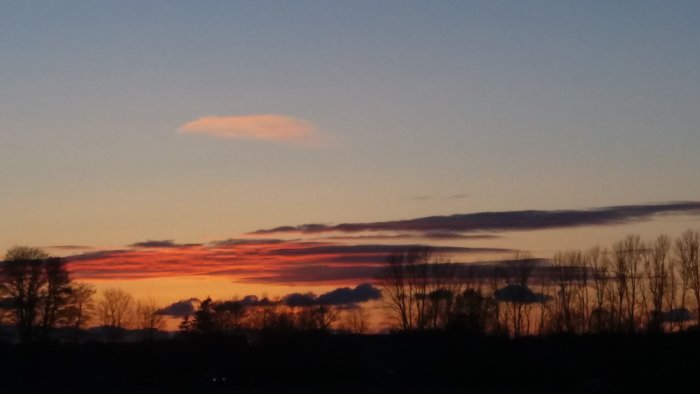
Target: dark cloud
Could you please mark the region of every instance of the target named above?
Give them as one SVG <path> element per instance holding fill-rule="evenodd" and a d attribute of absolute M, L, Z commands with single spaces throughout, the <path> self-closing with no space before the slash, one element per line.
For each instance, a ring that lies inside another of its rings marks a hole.
<path fill-rule="evenodd" d="M 129 247 L 138 248 L 172 248 L 181 247 L 198 246 L 201 244 L 178 244 L 170 240 L 146 240 L 148 241 L 139 242 L 129 245 Z"/>
<path fill-rule="evenodd" d="M 378 254 L 382 255 L 382 261 L 387 253 L 398 250 L 405 250 L 422 246 L 415 244 L 392 245 L 372 244 L 364 245 L 333 245 L 311 246 L 304 248 L 275 249 L 273 252 L 276 254 L 290 256 L 302 255 L 361 254 Z M 498 248 L 477 248 L 463 247 L 441 246 L 432 247 L 434 253 L 457 254 L 480 253 L 499 253 L 511 251 L 510 249 Z M 310 246 L 310 243 L 305 244 Z"/>
<path fill-rule="evenodd" d="M 662 319 L 664 322 L 679 323 L 688 321 L 693 320 L 693 316 L 691 312 L 686 308 L 681 308 L 679 309 L 673 309 L 663 313 Z"/>
<path fill-rule="evenodd" d="M 336 225 L 308 224 L 296 226 L 286 226 L 256 231 L 252 234 L 269 234 L 294 232 L 311 234 L 335 231 L 342 232 L 383 231 L 414 231 L 419 232 L 442 231 L 454 232 L 538 230 L 581 226 L 622 224 L 649 219 L 653 216 L 661 214 L 700 214 L 700 202 L 678 202 L 673 203 L 638 205 L 614 206 L 584 210 L 561 210 L 549 211 L 535 210 L 458 214 L 447 216 L 433 216 L 406 220 L 360 223 L 345 223 Z"/>
<path fill-rule="evenodd" d="M 414 234 L 402 234 L 382 234 L 360 235 L 342 235 L 324 236 L 315 239 L 322 240 L 335 240 L 358 241 L 376 240 L 397 239 L 415 238 L 418 237 Z"/>
<path fill-rule="evenodd" d="M 349 240 L 349 241 L 397 239 L 422 239 L 445 240 L 476 240 L 495 239 L 502 238 L 498 235 L 490 234 L 464 234 L 456 232 L 440 231 L 434 231 L 436 232 L 414 233 L 384 234 L 354 235 L 338 235 L 322 237 L 317 239 L 330 240 Z"/>
<path fill-rule="evenodd" d="M 181 300 L 159 310 L 158 314 L 174 317 L 184 317 L 193 314 L 195 309 L 194 304 L 200 301 L 199 299 L 195 298 L 191 298 L 186 300 Z"/>
<path fill-rule="evenodd" d="M 65 258 L 70 262 L 99 260 L 112 258 L 116 256 L 129 254 L 133 252 L 130 250 L 102 250 L 100 251 L 90 252 L 69 256 Z"/>
<path fill-rule="evenodd" d="M 430 239 L 455 240 L 477 240 L 496 239 L 501 238 L 500 236 L 491 234 L 463 234 L 455 232 L 439 231 L 429 232 L 417 235 L 420 237 Z"/>
<path fill-rule="evenodd" d="M 139 242 L 129 245 L 130 247 L 145 248 L 163 248 L 174 247 L 177 245 L 171 240 L 149 240 L 147 241 Z"/>
<path fill-rule="evenodd" d="M 328 305 L 343 305 L 360 303 L 381 298 L 381 290 L 368 283 L 357 285 L 354 289 L 347 287 L 339 288 L 319 296 L 317 300 L 317 304 Z"/>
<path fill-rule="evenodd" d="M 455 200 L 468 198 L 470 196 L 467 194 L 456 194 L 449 196 L 445 199 L 451 200 Z"/>
<path fill-rule="evenodd" d="M 494 292 L 494 297 L 499 301 L 518 303 L 534 303 L 546 301 L 549 297 L 540 293 L 535 293 L 526 286 L 515 284 L 510 284 Z"/>
<path fill-rule="evenodd" d="M 315 305 L 317 297 L 312 293 L 304 293 L 306 294 L 298 293 L 289 294 L 282 298 L 282 302 L 286 305 L 292 307 L 306 307 Z"/>
<path fill-rule="evenodd" d="M 328 231 L 327 229 L 332 226 L 321 224 L 315 224 L 305 224 L 294 226 L 283 226 L 270 230 L 258 230 L 249 234 L 264 234 L 282 232 L 302 232 L 311 233 Z"/>
<path fill-rule="evenodd" d="M 359 304 L 381 298 L 381 290 L 369 283 L 363 283 L 354 288 L 346 287 L 338 288 L 318 296 L 311 292 L 305 293 L 291 293 L 281 297 L 281 299 L 273 301 L 266 297 L 260 298 L 255 295 L 248 295 L 240 299 L 236 299 L 225 301 L 215 301 L 214 304 L 225 308 L 235 304 L 245 307 L 262 307 L 282 304 L 291 307 L 309 307 L 321 305 L 332 306 L 342 309 L 352 309 L 357 308 Z M 174 317 L 183 317 L 194 314 L 195 304 L 201 301 L 197 298 L 192 298 L 176 302 L 160 310 L 158 314 Z M 1 307 L 3 299 L 0 299 L 0 307 Z"/>
<path fill-rule="evenodd" d="M 345 287 L 336 289 L 318 296 L 312 293 L 295 293 L 289 294 L 282 298 L 282 301 L 285 305 L 293 307 L 305 307 L 317 305 L 348 306 L 353 306 L 357 304 L 381 298 L 381 290 L 368 283 L 363 283 L 354 288 Z"/>
<path fill-rule="evenodd" d="M 247 295 L 240 300 L 241 304 L 245 306 L 253 306 L 251 307 L 260 306 L 267 306 L 272 305 L 275 303 L 272 301 L 268 299 L 270 298 L 264 297 L 261 299 L 256 296 L 256 295 Z"/>
<path fill-rule="evenodd" d="M 225 240 L 215 241 L 210 244 L 213 246 L 227 246 L 250 245 L 272 245 L 295 241 L 293 240 L 272 239 L 258 238 L 243 238 L 235 239 L 233 238 Z"/>

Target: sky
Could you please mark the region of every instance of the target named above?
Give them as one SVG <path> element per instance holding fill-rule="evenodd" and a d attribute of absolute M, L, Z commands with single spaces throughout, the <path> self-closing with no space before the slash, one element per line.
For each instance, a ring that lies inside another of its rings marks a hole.
<path fill-rule="evenodd" d="M 69 258 L 77 276 L 103 287 L 117 284 L 141 295 L 155 293 L 164 299 L 258 293 L 283 294 L 296 285 L 323 293 L 341 284 L 361 284 L 391 246 L 433 244 L 441 254 L 462 262 L 498 259 L 518 248 L 546 258 L 559 249 L 606 245 L 630 232 L 650 238 L 698 227 L 696 206 L 672 206 L 659 204 L 700 201 L 700 110 L 700 4 L 696 1 L 198 1 L 1 1 L 0 15 L 0 251 L 15 245 L 37 246 Z M 474 227 L 439 224 L 422 231 L 394 224 L 426 217 L 476 214 L 502 211 L 498 226 L 483 224 L 481 216 L 458 216 L 456 221 L 482 223 Z M 340 223 L 371 223 L 360 231 L 332 231 Z M 568 213 L 566 225 L 551 225 L 561 212 Z M 308 231 L 304 224 L 320 224 L 332 230 Z M 287 231 L 258 232 L 288 226 Z M 530 226 L 502 225 L 516 221 Z"/>

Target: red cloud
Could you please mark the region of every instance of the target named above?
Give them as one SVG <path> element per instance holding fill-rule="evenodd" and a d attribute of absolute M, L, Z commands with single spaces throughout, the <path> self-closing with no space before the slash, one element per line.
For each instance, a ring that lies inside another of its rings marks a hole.
<path fill-rule="evenodd" d="M 137 247 L 130 249 L 101 251 L 72 256 L 67 258 L 71 270 L 76 277 L 86 279 L 134 279 L 179 276 L 225 276 L 240 281 L 262 283 L 354 283 L 360 280 L 372 280 L 384 265 L 385 256 L 392 251 L 410 247 L 415 245 L 346 245 L 337 243 L 270 240 L 228 240 L 205 245 L 172 245 L 164 248 L 161 244 L 151 247 Z M 454 255 L 503 253 L 506 249 L 482 248 L 435 247 L 437 253 Z"/>

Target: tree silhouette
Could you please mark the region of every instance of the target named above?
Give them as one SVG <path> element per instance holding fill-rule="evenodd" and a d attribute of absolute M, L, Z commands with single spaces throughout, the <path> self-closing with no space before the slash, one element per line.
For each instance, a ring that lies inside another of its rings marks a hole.
<path fill-rule="evenodd" d="M 384 300 L 388 308 L 400 322 L 401 328 L 405 331 L 416 329 L 421 330 L 432 328 L 444 327 L 455 295 L 461 287 L 461 282 L 455 280 L 456 273 L 453 266 L 448 262 L 433 257 L 433 248 L 422 246 L 393 253 L 387 256 L 385 268 L 380 277 Z"/>
<path fill-rule="evenodd" d="M 96 312 L 101 324 L 104 326 L 112 328 L 126 328 L 131 321 L 133 299 L 131 295 L 120 289 L 111 288 L 104 291 L 101 298 L 97 303 L 96 308 Z"/>
<path fill-rule="evenodd" d="M 5 259 L 0 268 L 0 294 L 9 306 L 11 318 L 17 327 L 21 341 L 27 342 L 35 340 L 38 332 L 42 338 L 46 339 L 50 331 L 69 314 L 71 298 L 75 285 L 72 281 L 62 259 L 50 256 L 40 249 L 27 247 L 14 247 L 7 251 Z"/>
<path fill-rule="evenodd" d="M 228 301 L 217 303 L 213 306 L 213 311 L 215 315 L 215 325 L 222 330 L 229 330 L 238 331 L 243 327 L 244 321 L 247 316 L 248 311 L 246 306 L 242 301 L 235 300 L 231 301 Z"/>
<path fill-rule="evenodd" d="M 354 334 L 363 334 L 367 332 L 369 328 L 369 316 L 366 310 L 358 305 L 350 309 L 345 310 L 340 319 L 340 325 L 341 329 Z"/>
<path fill-rule="evenodd" d="M 534 293 L 528 286 L 531 275 L 535 267 L 535 262 L 529 254 L 521 252 L 516 252 L 511 259 L 503 261 L 494 276 L 500 276 L 505 282 L 505 286 L 501 288 L 494 287 L 493 291 L 493 295 L 496 300 L 504 304 L 503 313 L 503 327 L 510 330 L 515 337 L 525 334 L 529 334 L 530 328 L 531 309 L 532 304 L 539 303 L 545 298 L 544 295 Z"/>
<path fill-rule="evenodd" d="M 495 307 L 496 301 L 492 298 L 484 296 L 480 290 L 470 289 L 465 290 L 464 292 L 456 297 L 455 306 L 451 314 L 447 328 L 451 330 L 457 330 L 475 334 L 485 334 L 488 323 L 495 318 Z"/>
<path fill-rule="evenodd" d="M 185 331 L 202 334 L 215 332 L 217 328 L 215 320 L 215 312 L 213 302 L 210 296 L 201 301 L 194 313 L 192 318 L 186 317 L 179 327 Z"/>
<path fill-rule="evenodd" d="M 647 279 L 650 295 L 652 308 L 648 316 L 649 326 L 649 331 L 656 332 L 661 332 L 663 329 L 663 305 L 669 283 L 669 276 L 670 274 L 668 257 L 671 243 L 669 237 L 663 235 L 658 237 L 654 244 L 650 245 L 645 262 L 645 275 Z"/>
<path fill-rule="evenodd" d="M 692 230 L 686 230 L 676 241 L 676 255 L 681 267 L 681 273 L 683 285 L 681 308 L 685 308 L 686 293 L 689 291 L 693 294 L 697 309 L 697 324 L 700 325 L 700 233 Z"/>
<path fill-rule="evenodd" d="M 83 329 L 87 325 L 91 319 L 95 309 L 95 305 L 93 297 L 96 292 L 94 286 L 83 283 L 76 283 L 73 287 L 69 297 L 68 307 L 67 307 L 63 318 L 65 326 L 73 328 L 77 330 Z"/>
<path fill-rule="evenodd" d="M 136 309 L 136 324 L 139 329 L 155 331 L 164 329 L 166 323 L 164 315 L 160 313 L 161 308 L 160 307 L 153 298 L 149 298 L 137 302 Z"/>
<path fill-rule="evenodd" d="M 46 277 L 46 285 L 42 292 L 42 319 L 41 324 L 42 334 L 46 337 L 48 333 L 56 324 L 61 315 L 65 315 L 73 290 L 71 280 L 63 262 L 57 258 L 48 258 L 45 263 L 44 269 Z"/>

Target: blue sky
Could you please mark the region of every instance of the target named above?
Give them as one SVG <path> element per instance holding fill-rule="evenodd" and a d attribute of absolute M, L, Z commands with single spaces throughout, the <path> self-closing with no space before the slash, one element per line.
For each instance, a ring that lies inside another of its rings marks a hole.
<path fill-rule="evenodd" d="M 48 245 L 52 244 L 123 245 L 148 238 L 198 242 L 286 224 L 396 220 L 430 215 L 499 210 L 580 208 L 624 204 L 700 199 L 700 110 L 700 2 L 583 1 L 435 1 L 431 2 L 387 1 L 254 1 L 148 2 L 68 1 L 63 2 L 1 1 L 0 14 L 0 249 L 16 244 Z M 184 124 L 206 116 L 247 116 L 271 113 L 308 122 L 327 140 L 321 147 L 178 133 Z"/>

